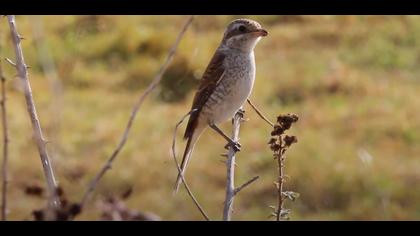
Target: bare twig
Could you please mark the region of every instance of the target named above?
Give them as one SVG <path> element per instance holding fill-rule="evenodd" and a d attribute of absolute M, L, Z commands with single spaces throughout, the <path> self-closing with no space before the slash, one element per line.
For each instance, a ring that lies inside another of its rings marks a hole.
<path fill-rule="evenodd" d="M 272 127 L 274 127 L 274 124 L 265 117 L 259 110 L 251 101 L 250 99 L 247 99 L 247 101 L 251 107 L 255 110 L 258 115 Z"/>
<path fill-rule="evenodd" d="M 18 75 L 22 83 L 23 88 L 28 112 L 31 119 L 32 127 L 34 136 L 40 156 L 43 167 L 44 173 L 47 183 L 49 193 L 48 206 L 55 210 L 60 204 L 59 199 L 57 195 L 57 184 L 55 179 L 53 170 L 51 165 L 49 156 L 46 147 L 46 143 L 44 139 L 40 123 L 37 114 L 30 84 L 28 77 L 27 67 L 25 63 L 23 53 L 20 42 L 21 38 L 17 30 L 15 19 L 15 15 L 7 15 L 8 19 L 11 35 L 13 41 L 16 58 L 16 67 Z"/>
<path fill-rule="evenodd" d="M 190 112 L 183 116 L 181 120 L 177 123 L 175 128 L 173 137 L 172 150 L 173 158 L 177 167 L 178 172 L 185 187 L 189 196 L 190 196 L 194 203 L 197 207 L 205 219 L 209 221 L 210 220 L 206 213 L 194 196 L 185 180 L 177 160 L 176 155 L 176 149 L 175 151 L 176 143 L 176 135 L 178 127 L 182 124 L 186 117 L 187 117 L 197 110 L 198 109 L 194 109 L 190 111 Z"/>
<path fill-rule="evenodd" d="M 128 136 L 135 118 L 138 112 L 146 97 L 154 90 L 161 80 L 163 75 L 167 69 L 171 62 L 175 54 L 177 48 L 181 40 L 188 28 L 192 22 L 194 17 L 190 16 L 186 23 L 184 25 L 181 31 L 177 37 L 174 44 L 171 48 L 165 62 L 161 67 L 157 74 L 154 78 L 151 83 L 144 92 L 139 98 L 135 104 L 132 111 L 128 122 L 124 132 L 116 148 L 100 171 L 94 178 L 89 185 L 87 190 L 84 195 L 81 202 L 81 206 L 84 206 L 90 195 L 94 190 L 100 180 L 106 172 L 108 170 L 111 168 L 112 163 L 124 146 L 128 138 Z"/>
<path fill-rule="evenodd" d="M 16 67 L 16 63 L 14 63 L 11 59 L 7 58 L 4 58 L 6 62 L 7 62 L 11 65 L 15 67 Z"/>
<path fill-rule="evenodd" d="M 283 209 L 283 202 L 284 198 L 282 193 L 283 191 L 283 185 L 284 181 L 283 181 L 284 157 L 282 151 L 278 157 L 277 156 L 278 172 L 278 180 L 277 184 L 278 198 L 278 203 L 276 211 L 276 219 L 278 222 L 281 218 L 281 213 Z"/>
<path fill-rule="evenodd" d="M 240 186 L 236 188 L 235 187 L 234 194 L 234 195 L 238 194 L 240 191 L 252 183 L 258 179 L 259 179 L 259 176 L 256 176 L 252 178 Z"/>
<path fill-rule="evenodd" d="M 1 107 L 1 111 L 3 134 L 3 151 L 2 174 L 2 197 L 1 218 L 3 221 L 7 220 L 7 196 L 8 174 L 8 144 L 9 140 L 8 133 L 7 116 L 6 109 L 6 94 L 5 83 L 6 79 L 3 73 L 1 61 L 0 62 L 0 69 L 1 91 L 1 101 L 0 103 Z M 1 51 L 1 41 L 0 43 L 0 53 Z"/>
<path fill-rule="evenodd" d="M 227 171 L 226 194 L 224 205 L 223 216 L 223 221 L 231 221 L 231 215 L 233 202 L 235 195 L 234 177 L 235 169 L 235 158 L 236 150 L 231 146 L 229 146 L 228 156 L 226 162 Z M 240 124 L 243 117 L 243 113 L 238 111 L 235 115 L 233 121 L 232 140 L 236 142 L 239 140 L 239 136 Z"/>

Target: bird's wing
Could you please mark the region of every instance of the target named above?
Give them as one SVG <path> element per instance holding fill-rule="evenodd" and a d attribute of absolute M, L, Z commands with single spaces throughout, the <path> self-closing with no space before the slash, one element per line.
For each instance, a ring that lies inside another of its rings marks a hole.
<path fill-rule="evenodd" d="M 226 56 L 221 51 L 217 50 L 206 69 L 203 75 L 197 92 L 196 92 L 191 110 L 198 109 L 191 114 L 188 123 L 184 136 L 185 139 L 191 137 L 197 124 L 199 114 L 202 108 L 210 96 L 213 92 L 217 85 L 223 77 L 224 71 L 225 73 L 224 63 L 223 63 Z"/>

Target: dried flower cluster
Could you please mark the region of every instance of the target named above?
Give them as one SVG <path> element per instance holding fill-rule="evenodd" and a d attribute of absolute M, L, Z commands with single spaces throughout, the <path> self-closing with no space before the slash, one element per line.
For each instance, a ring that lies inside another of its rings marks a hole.
<path fill-rule="evenodd" d="M 61 221 L 71 220 L 77 215 L 81 213 L 81 208 L 80 204 L 76 203 L 72 203 L 68 201 L 62 188 L 58 186 L 57 193 L 59 197 L 60 201 L 60 207 L 54 210 L 54 214 L 52 220 L 56 220 Z M 29 186 L 25 188 L 25 193 L 29 195 L 39 196 L 42 197 L 43 189 L 38 186 Z M 39 209 L 32 212 L 32 213 L 36 221 L 42 221 L 47 219 L 47 214 L 48 209 Z"/>
<path fill-rule="evenodd" d="M 278 203 L 277 207 L 272 207 L 275 211 L 271 214 L 276 217 L 277 221 L 281 219 L 288 219 L 288 215 L 291 211 L 287 209 L 283 209 L 283 204 L 285 199 L 295 200 L 300 194 L 290 191 L 283 191 L 284 176 L 284 169 L 285 153 L 288 148 L 293 144 L 297 142 L 296 136 L 290 136 L 285 134 L 286 131 L 291 128 L 292 124 L 298 121 L 298 116 L 294 114 L 287 114 L 285 115 L 279 115 L 277 118 L 277 122 L 274 126 L 274 128 L 271 133 L 271 137 L 268 143 L 270 146 L 270 148 L 273 152 L 274 159 L 278 160 L 277 161 L 278 167 L 278 179 L 275 183 L 278 193 Z"/>
<path fill-rule="evenodd" d="M 135 210 L 129 209 L 123 201 L 127 200 L 131 195 L 134 189 L 130 188 L 119 196 L 111 196 L 99 201 L 97 205 L 101 213 L 100 220 L 113 221 L 118 221 L 122 220 L 127 221 L 158 221 L 162 219 L 158 216 L 149 212 L 142 212 Z M 52 220 L 63 221 L 72 220 L 83 211 L 80 203 L 69 202 L 66 197 L 61 187 L 58 187 L 57 192 L 60 198 L 60 208 L 56 209 L 55 210 L 52 217 L 49 218 Z M 37 197 L 44 197 L 43 195 L 44 189 L 36 185 L 25 187 L 25 194 Z M 47 220 L 48 209 L 40 209 L 32 211 L 32 215 L 36 221 L 40 221 Z"/>

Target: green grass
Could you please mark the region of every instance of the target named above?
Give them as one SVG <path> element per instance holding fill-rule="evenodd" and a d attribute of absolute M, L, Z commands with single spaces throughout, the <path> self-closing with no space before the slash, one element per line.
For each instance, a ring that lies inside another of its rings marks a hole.
<path fill-rule="evenodd" d="M 246 16 L 260 21 L 271 34 L 256 47 L 257 78 L 251 100 L 273 120 L 280 113 L 296 112 L 301 118 L 290 132 L 298 137 L 299 142 L 287 152 L 286 174 L 290 176 L 285 189 L 299 192 L 301 197 L 295 202 L 287 203 L 286 207 L 292 209 L 291 219 L 358 220 L 420 219 L 420 117 L 419 42 L 420 28 L 420 17 L 347 16 Z M 158 70 L 186 17 L 182 16 L 104 16 L 95 17 L 53 16 L 42 17 L 45 41 L 52 53 L 59 77 L 64 87 L 62 113 L 58 129 L 52 125 L 58 118 L 51 107 L 56 101 L 41 68 L 33 39 L 33 17 L 19 16 L 17 22 L 19 30 L 25 37 L 23 47 L 27 62 L 32 67 L 29 72 L 40 118 L 47 137 L 51 141 L 49 149 L 54 159 L 57 177 L 71 201 L 80 200 L 88 183 L 101 167 L 118 142 L 136 99 Z M 232 19 L 240 16 L 198 16 L 183 39 L 173 65 L 166 75 L 162 84 L 143 105 L 134 124 L 129 140 L 120 155 L 99 185 L 92 202 L 78 219 L 99 219 L 100 212 L 94 201 L 105 196 L 122 194 L 130 185 L 135 188 L 127 203 L 129 207 L 143 211 L 151 211 L 168 220 L 200 220 L 201 216 L 183 189 L 177 196 L 172 196 L 172 187 L 176 177 L 176 169 L 170 154 L 174 125 L 190 108 L 195 87 L 222 35 L 224 26 Z M 235 201 L 233 218 L 239 220 L 267 220 L 271 210 L 268 206 L 276 203 L 276 194 L 273 183 L 276 177 L 276 164 L 267 144 L 271 129 L 246 105 L 246 116 L 251 119 L 241 127 L 242 151 L 238 154 L 236 180 L 239 184 L 256 175 L 261 176 L 258 181 L 238 195 Z M 30 124 L 12 67 L 4 63 L 8 78 L 8 116 L 10 120 L 10 184 L 9 201 L 10 219 L 30 218 L 30 212 L 46 203 L 41 199 L 24 195 L 24 186 L 34 183 L 44 185 L 40 160 L 30 134 Z M 219 154 L 223 152 L 224 141 L 211 131 L 206 131 L 197 145 L 186 175 L 191 187 L 212 219 L 221 219 L 224 197 L 225 167 Z M 7 23 L 4 19 L 0 24 L 4 51 L 2 56 L 14 58 L 7 30 Z M 179 132 L 178 139 L 178 156 L 185 147 Z M 366 151 L 372 158 L 370 162 L 360 156 Z M 225 131 L 231 129 L 228 122 L 222 126 Z"/>

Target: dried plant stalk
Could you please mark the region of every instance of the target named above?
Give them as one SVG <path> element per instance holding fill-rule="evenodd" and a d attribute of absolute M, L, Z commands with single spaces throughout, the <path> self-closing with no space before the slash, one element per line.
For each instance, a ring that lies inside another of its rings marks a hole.
<path fill-rule="evenodd" d="M 277 159 L 278 171 L 278 180 L 277 185 L 278 203 L 276 213 L 276 220 L 279 221 L 281 217 L 281 215 L 283 208 L 283 201 L 284 199 L 282 195 L 283 189 L 283 182 L 284 174 L 283 176 L 284 161 L 284 157 L 281 153 L 276 159 Z"/>
<path fill-rule="evenodd" d="M 290 211 L 283 209 L 284 200 L 287 198 L 294 200 L 299 194 L 290 191 L 285 193 L 283 190 L 283 186 L 285 178 L 284 169 L 285 163 L 285 153 L 289 147 L 293 144 L 297 142 L 297 138 L 295 136 L 291 136 L 285 135 L 285 131 L 291 128 L 292 124 L 298 121 L 298 116 L 294 114 L 278 115 L 277 122 L 274 126 L 274 130 L 270 133 L 272 137 L 269 142 L 270 147 L 273 152 L 273 155 L 277 162 L 278 173 L 277 182 L 275 183 L 278 195 L 277 207 L 273 214 L 276 218 L 277 221 L 287 217 Z"/>
<path fill-rule="evenodd" d="M 274 124 L 266 118 L 258 108 L 252 103 L 250 99 L 247 99 L 248 104 L 250 105 L 253 109 L 260 117 L 262 119 L 268 124 L 272 127 L 274 127 Z"/>

